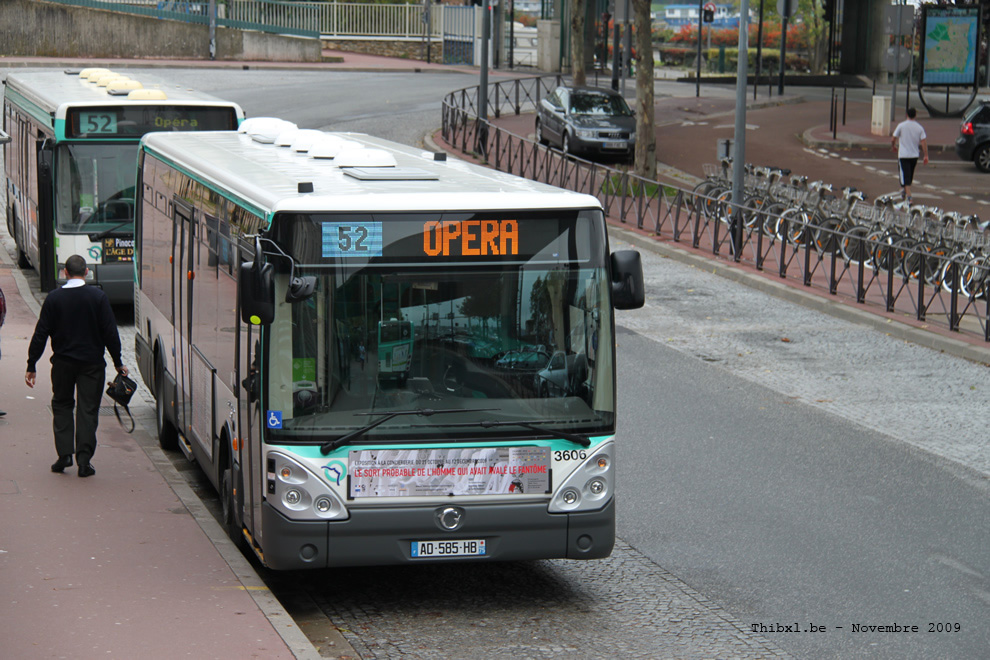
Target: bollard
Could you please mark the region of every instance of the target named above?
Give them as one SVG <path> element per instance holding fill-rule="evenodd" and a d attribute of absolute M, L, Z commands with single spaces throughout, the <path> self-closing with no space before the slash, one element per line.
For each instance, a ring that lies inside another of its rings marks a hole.
<path fill-rule="evenodd" d="M 829 127 L 834 133 L 835 119 L 835 90 L 834 86 L 831 90 L 830 104 L 830 108 Z"/>
<path fill-rule="evenodd" d="M 838 100 L 837 94 L 833 99 L 832 103 L 833 107 L 832 113 L 835 118 L 833 125 L 833 140 L 837 139 L 838 112 L 837 104 Z"/>

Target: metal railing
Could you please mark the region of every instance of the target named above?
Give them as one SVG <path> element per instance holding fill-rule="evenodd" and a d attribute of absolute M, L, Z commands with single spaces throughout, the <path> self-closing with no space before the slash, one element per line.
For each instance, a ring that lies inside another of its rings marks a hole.
<path fill-rule="evenodd" d="M 422 4 L 377 4 L 321 2 L 296 3 L 311 6 L 318 16 L 318 24 L 321 35 L 325 37 L 366 37 L 419 38 L 423 37 L 426 20 Z M 443 35 L 443 15 L 445 11 L 445 5 L 435 5 L 430 8 L 429 19 L 430 37 L 439 37 Z"/>
<path fill-rule="evenodd" d="M 916 320 L 990 343 L 990 290 L 976 295 L 972 287 L 959 286 L 963 263 L 947 263 L 945 257 L 917 248 L 905 248 L 901 259 L 914 265 L 898 270 L 887 261 L 873 257 L 889 249 L 882 236 L 868 237 L 825 227 L 814 227 L 817 240 L 790 241 L 786 236 L 809 236 L 812 228 L 787 228 L 788 219 L 780 215 L 742 227 L 742 212 L 711 213 L 718 201 L 668 183 L 646 179 L 626 171 L 566 155 L 480 119 L 478 87 L 470 87 L 447 94 L 442 105 L 442 139 L 451 147 L 479 160 L 494 169 L 597 197 L 609 220 L 712 255 L 716 258 L 741 263 L 783 279 L 796 281 L 804 286 L 881 312 L 905 314 Z M 535 111 L 540 99 L 552 91 L 561 79 L 557 76 L 500 81 L 488 87 L 488 116 L 496 119 L 503 115 Z M 783 223 L 781 233 L 766 230 L 777 223 Z M 929 276 L 938 268 L 945 275 L 936 280 Z M 853 246 L 845 251 L 838 245 Z"/>

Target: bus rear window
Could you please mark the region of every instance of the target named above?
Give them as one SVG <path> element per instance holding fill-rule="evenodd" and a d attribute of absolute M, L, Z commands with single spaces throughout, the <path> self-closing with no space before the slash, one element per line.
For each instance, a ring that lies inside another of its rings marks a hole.
<path fill-rule="evenodd" d="M 66 138 L 139 137 L 149 132 L 231 130 L 237 129 L 237 120 L 235 111 L 233 107 L 157 105 L 135 105 L 97 107 L 89 106 L 70 109 L 67 115 Z"/>

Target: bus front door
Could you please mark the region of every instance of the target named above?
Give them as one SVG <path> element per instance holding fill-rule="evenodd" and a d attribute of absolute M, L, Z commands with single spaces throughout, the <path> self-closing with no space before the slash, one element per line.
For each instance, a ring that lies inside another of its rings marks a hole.
<path fill-rule="evenodd" d="M 37 207 L 38 247 L 38 259 L 35 265 L 40 279 L 40 287 L 43 292 L 49 292 L 56 288 L 58 275 L 58 266 L 56 261 L 54 204 L 54 182 L 53 143 L 51 139 L 46 139 L 37 143 L 38 195 Z"/>

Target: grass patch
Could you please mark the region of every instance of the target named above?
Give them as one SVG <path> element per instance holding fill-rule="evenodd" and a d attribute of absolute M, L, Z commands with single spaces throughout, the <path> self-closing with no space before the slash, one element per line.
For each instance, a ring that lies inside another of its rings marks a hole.
<path fill-rule="evenodd" d="M 623 176 L 615 173 L 604 180 L 601 187 L 602 193 L 609 195 L 640 196 L 651 198 L 662 196 L 669 197 L 676 195 L 678 191 L 675 187 L 660 184 L 656 182 L 644 181 L 630 177 L 625 180 L 625 189 L 623 189 Z"/>

